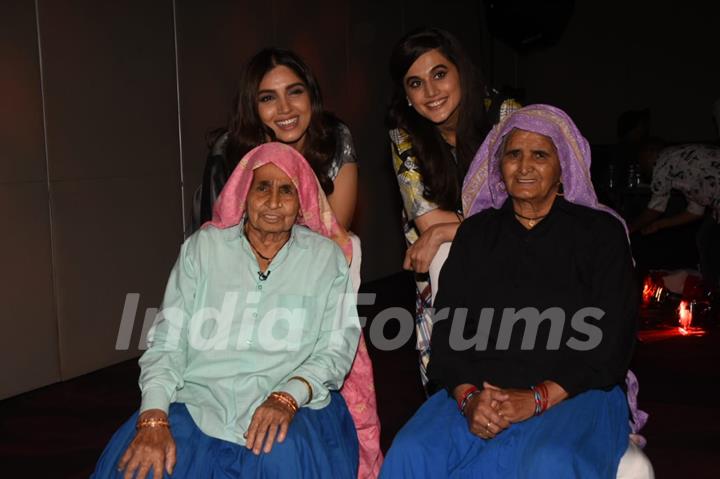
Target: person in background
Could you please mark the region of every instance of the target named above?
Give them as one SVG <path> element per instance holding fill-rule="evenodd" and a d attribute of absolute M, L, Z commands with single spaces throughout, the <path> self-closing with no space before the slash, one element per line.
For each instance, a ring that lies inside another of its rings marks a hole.
<path fill-rule="evenodd" d="M 426 274 L 433 258 L 442 244 L 452 241 L 462 218 L 460 196 L 463 179 L 471 160 L 493 123 L 519 106 L 516 102 L 489 93 L 480 75 L 457 38 L 448 32 L 437 28 L 422 28 L 406 34 L 393 48 L 390 61 L 393 95 L 387 116 L 393 163 L 404 207 L 402 212 L 405 236 L 408 246 L 403 267 L 415 271 L 418 291 L 416 314 L 417 347 L 420 357 L 420 369 L 423 385 L 427 384 L 426 366 L 430 356 L 430 339 L 432 324 L 426 311 L 431 301 L 432 287 Z"/>
<path fill-rule="evenodd" d="M 290 145 L 304 156 L 317 176 L 336 216 L 344 228 L 349 229 L 352 222 L 357 196 L 357 158 L 351 135 L 347 126 L 335 116 L 324 110 L 320 86 L 307 64 L 293 51 L 277 48 L 267 48 L 254 55 L 245 67 L 241 75 L 231 121 L 227 130 L 217 130 L 210 135 L 210 153 L 205 167 L 202 186 L 195 194 L 192 225 L 193 231 L 211 218 L 213 205 L 228 177 L 241 157 L 253 148 L 268 141 L 277 141 Z"/>
<path fill-rule="evenodd" d="M 645 173 L 651 172 L 652 181 L 651 186 L 652 195 L 646 209 L 632 221 L 630 228 L 631 232 L 643 235 L 651 235 L 663 230 L 674 229 L 697 221 L 704 220 L 695 234 L 701 273 L 705 282 L 712 288 L 717 288 L 720 271 L 720 174 L 720 147 L 711 145 L 693 144 L 674 146 L 661 149 L 652 143 L 642 150 L 640 157 L 640 166 Z M 673 189 L 679 191 L 685 198 L 687 206 L 684 211 L 671 215 L 664 215 Z"/>

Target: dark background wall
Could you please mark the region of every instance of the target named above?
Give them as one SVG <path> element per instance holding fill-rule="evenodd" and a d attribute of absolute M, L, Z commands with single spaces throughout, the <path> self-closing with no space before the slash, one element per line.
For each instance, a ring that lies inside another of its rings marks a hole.
<path fill-rule="evenodd" d="M 319 77 L 327 105 L 350 125 L 360 158 L 360 197 L 354 229 L 363 241 L 363 279 L 368 282 L 399 271 L 404 247 L 398 220 L 400 204 L 390 164 L 383 116 L 388 94 L 387 59 L 391 46 L 405 31 L 423 24 L 444 27 L 458 34 L 495 84 L 522 88 L 528 100 L 554 103 L 568 110 L 593 143 L 613 143 L 616 115 L 627 108 L 651 107 L 657 133 L 675 141 L 713 138 L 709 106 L 718 95 L 717 16 L 704 2 L 617 2 L 579 2 L 558 45 L 521 55 L 489 35 L 482 1 L 389 0 L 384 2 L 342 0 L 294 1 L 180 0 L 4 0 L 0 4 L 0 217 L 4 222 L 0 243 L 1 365 L 0 398 L 72 377 L 136 356 L 145 309 L 160 304 L 163 287 L 181 243 L 194 189 L 199 184 L 206 153 L 205 132 L 225 124 L 241 66 L 257 49 L 270 45 L 289 47 L 303 55 Z M 141 294 L 128 350 L 115 347 L 127 293 Z"/>
<path fill-rule="evenodd" d="M 650 108 L 653 133 L 673 142 L 715 140 L 717 135 L 712 119 L 712 104 L 720 95 L 720 74 L 718 24 L 720 20 L 720 5 L 716 2 L 666 0 L 623 2 L 612 0 L 605 2 L 578 1 L 566 30 L 557 44 L 551 48 L 537 49 L 519 58 L 516 78 L 504 77 L 504 81 L 525 87 L 529 101 L 554 104 L 567 110 L 592 144 L 608 144 L 616 141 L 615 122 L 619 112 L 630 109 Z M 512 69 L 506 67 L 500 74 L 512 73 Z M 513 56 L 495 54 L 496 58 Z"/>

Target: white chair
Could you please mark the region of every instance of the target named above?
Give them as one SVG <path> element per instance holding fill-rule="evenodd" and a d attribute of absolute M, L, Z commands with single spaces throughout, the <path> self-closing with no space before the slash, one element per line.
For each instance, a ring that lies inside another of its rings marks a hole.
<path fill-rule="evenodd" d="M 442 244 L 441 244 L 436 254 L 430 264 L 429 269 L 430 283 L 432 286 L 432 291 L 431 304 L 434 304 L 435 297 L 438 290 L 440 271 L 449 254 L 451 243 L 447 242 Z"/>
<path fill-rule="evenodd" d="M 629 445 L 618 466 L 617 479 L 654 479 L 654 471 L 652 465 L 647 457 L 631 440 Z M 449 253 L 451 243 L 443 243 L 438 250 L 430 265 L 429 270 L 430 279 L 432 287 L 432 302 L 434 303 L 436 293 L 439 289 L 439 281 L 440 271 Z"/>
<path fill-rule="evenodd" d="M 618 468 L 617 479 L 655 479 L 654 471 L 651 463 L 647 457 L 637 445 L 630 441 L 629 445 L 619 464 Z"/>

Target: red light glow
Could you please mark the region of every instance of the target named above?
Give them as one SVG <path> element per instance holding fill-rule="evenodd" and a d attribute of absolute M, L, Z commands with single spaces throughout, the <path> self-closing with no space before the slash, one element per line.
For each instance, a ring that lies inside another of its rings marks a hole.
<path fill-rule="evenodd" d="M 643 302 L 646 306 L 653 300 L 659 302 L 662 296 L 663 288 L 654 280 L 653 276 L 649 275 L 645 277 L 643 286 L 642 297 Z"/>
<path fill-rule="evenodd" d="M 681 334 L 687 334 L 688 329 L 689 330 L 692 323 L 692 312 L 686 300 L 681 300 L 678 310 L 679 321 L 681 330 Z"/>
<path fill-rule="evenodd" d="M 648 304 L 654 295 L 654 291 L 655 287 L 650 276 L 646 276 L 644 282 L 642 294 L 642 299 L 644 304 Z"/>

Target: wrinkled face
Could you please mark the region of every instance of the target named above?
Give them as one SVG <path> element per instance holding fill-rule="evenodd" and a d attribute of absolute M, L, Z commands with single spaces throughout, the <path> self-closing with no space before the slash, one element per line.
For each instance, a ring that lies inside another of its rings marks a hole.
<path fill-rule="evenodd" d="M 264 233 L 278 233 L 290 231 L 297 218 L 300 205 L 297 190 L 289 177 L 278 167 L 270 163 L 254 170 L 254 176 L 247 199 L 247 213 L 249 226 Z"/>
<path fill-rule="evenodd" d="M 448 123 L 454 124 L 457 120 L 457 112 L 461 97 L 461 90 L 460 79 L 457 67 L 448 59 L 436 49 L 427 52 L 418 57 L 408 70 L 404 78 L 404 86 L 407 97 L 418 114 L 437 125 Z"/>
<path fill-rule="evenodd" d="M 516 129 L 509 134 L 501 158 L 501 173 L 509 196 L 515 201 L 523 201 L 532 203 L 537 210 L 541 210 L 553 204 L 561 178 L 561 170 L 557 150 L 550 138 L 537 133 Z"/>
<path fill-rule="evenodd" d="M 272 129 L 276 136 L 276 140 L 290 145 L 298 151 L 302 151 L 307 130 L 309 126 L 312 114 L 311 99 L 306 85 L 293 70 L 283 65 L 279 65 L 267 72 L 259 84 L 257 96 L 258 113 L 262 122 L 267 126 Z"/>

